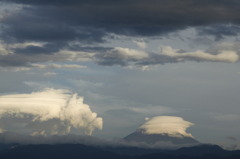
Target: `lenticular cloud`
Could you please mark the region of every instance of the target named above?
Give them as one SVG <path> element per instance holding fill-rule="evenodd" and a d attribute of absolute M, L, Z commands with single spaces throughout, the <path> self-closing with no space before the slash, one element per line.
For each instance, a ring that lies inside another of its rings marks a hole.
<path fill-rule="evenodd" d="M 155 117 L 154 117 L 145 122 L 144 124 L 139 127 L 139 129 L 143 131 L 143 133 L 148 134 L 159 134 L 168 135 L 174 137 L 193 137 L 191 134 L 186 132 L 186 129 L 194 124 L 190 122 L 184 120 L 183 118 L 174 116 L 157 116 Z"/>
<path fill-rule="evenodd" d="M 102 118 L 98 117 L 96 113 L 92 112 L 89 106 L 83 103 L 83 98 L 66 90 L 58 89 L 46 89 L 40 92 L 34 92 L 30 94 L 17 94 L 0 96 L 0 132 L 5 132 L 10 130 L 13 131 L 22 131 L 26 133 L 29 133 L 34 136 L 39 135 L 47 136 L 52 135 L 65 135 L 74 132 L 76 132 L 80 134 L 91 135 L 95 129 L 102 129 Z"/>

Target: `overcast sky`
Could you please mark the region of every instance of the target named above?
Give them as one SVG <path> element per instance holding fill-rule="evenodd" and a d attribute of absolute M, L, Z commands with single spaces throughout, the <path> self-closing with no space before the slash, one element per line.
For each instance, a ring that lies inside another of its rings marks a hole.
<path fill-rule="evenodd" d="M 240 129 L 239 125 L 240 119 L 240 83 L 240 35 L 240 2 L 236 0 L 125 0 L 118 1 L 110 0 L 26 0 L 0 0 L 0 94 L 2 99 L 9 95 L 30 94 L 34 92 L 43 92 L 47 89 L 60 90 L 68 90 L 84 98 L 84 103 L 90 107 L 93 112 L 103 119 L 103 129 L 92 132 L 95 136 L 103 138 L 122 138 L 137 129 L 145 121 L 145 117 L 152 117 L 162 115 L 178 116 L 194 124 L 187 130 L 197 139 L 202 142 L 212 143 L 230 146 L 240 145 Z M 9 128 L 14 131 L 14 126 Z"/>

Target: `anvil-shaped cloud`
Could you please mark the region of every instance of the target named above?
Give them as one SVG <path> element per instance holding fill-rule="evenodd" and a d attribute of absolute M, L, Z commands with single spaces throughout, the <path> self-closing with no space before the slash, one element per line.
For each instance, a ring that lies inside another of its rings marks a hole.
<path fill-rule="evenodd" d="M 49 88 L 39 92 L 34 92 L 30 94 L 16 94 L 0 96 L 0 128 L 1 132 L 8 131 L 9 125 L 14 127 L 14 119 L 17 119 L 23 122 L 23 127 L 32 135 L 42 135 L 46 136 L 51 135 L 65 135 L 77 130 L 81 134 L 91 135 L 95 129 L 102 129 L 102 118 L 98 117 L 96 113 L 92 112 L 89 106 L 83 103 L 83 97 L 80 97 L 76 94 L 74 94 L 67 90 L 57 89 L 49 89 Z"/>

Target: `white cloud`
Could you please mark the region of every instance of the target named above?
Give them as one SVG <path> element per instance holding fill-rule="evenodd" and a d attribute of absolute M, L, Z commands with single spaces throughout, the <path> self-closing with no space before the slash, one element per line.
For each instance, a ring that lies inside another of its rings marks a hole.
<path fill-rule="evenodd" d="M 4 44 L 1 40 L 0 43 L 0 55 L 6 55 L 14 53 L 9 49 L 8 48 L 6 44 Z"/>
<path fill-rule="evenodd" d="M 145 52 L 133 49 L 119 47 L 115 47 L 115 48 L 109 51 L 105 56 L 107 56 L 111 57 L 111 56 L 115 57 L 119 57 L 119 58 L 121 57 L 123 59 L 127 59 L 140 60 L 148 57 L 148 54 Z"/>
<path fill-rule="evenodd" d="M 12 51 L 15 49 L 22 48 L 26 48 L 30 46 L 42 47 L 44 44 L 45 43 L 30 42 L 19 43 L 11 44 L 7 44 L 2 41 L 0 41 L 0 55 L 7 55 L 15 53 Z"/>
<path fill-rule="evenodd" d="M 133 43 L 134 43 L 140 48 L 144 49 L 148 46 L 147 45 L 144 41 L 143 39 L 138 39 L 140 40 L 134 40 Z"/>
<path fill-rule="evenodd" d="M 22 43 L 16 43 L 8 46 L 11 48 L 26 48 L 30 46 L 43 47 L 45 43 L 35 42 L 26 42 Z"/>
<path fill-rule="evenodd" d="M 182 57 L 183 61 L 185 57 L 186 58 L 195 58 L 201 60 L 215 61 L 222 62 L 237 62 L 239 60 L 239 56 L 235 51 L 227 50 L 223 50 L 217 54 L 215 55 L 199 50 L 198 51 L 182 53 L 178 53 L 178 50 L 172 48 L 168 46 L 164 46 L 166 47 L 162 47 L 162 52 L 160 53 L 166 56 L 179 58 L 180 61 Z"/>
<path fill-rule="evenodd" d="M 193 137 L 191 134 L 186 132 L 186 129 L 191 126 L 193 125 L 193 123 L 183 120 L 183 118 L 174 116 L 157 116 L 148 120 L 142 125 L 139 128 L 141 131 L 142 129 L 144 133 L 149 134 L 166 134 L 173 137 Z"/>
<path fill-rule="evenodd" d="M 41 69 L 77 69 L 86 68 L 86 66 L 84 66 L 76 64 L 32 64 L 30 65 L 34 68 Z"/>
<path fill-rule="evenodd" d="M 9 126 L 14 126 L 14 121 L 11 119 L 20 119 L 24 121 L 24 128 L 29 130 L 32 135 L 63 135 L 68 134 L 75 129 L 81 134 L 91 135 L 95 129 L 102 129 L 102 118 L 97 117 L 97 114 L 91 111 L 90 107 L 86 104 L 83 103 L 83 98 L 66 90 L 56 89 L 45 89 L 44 91 L 38 92 L 34 92 L 30 94 L 17 94 L 0 96 L 0 120 L 1 122 L 0 127 L 2 131 L 5 130 L 7 131 Z M 8 119 L 6 124 L 4 124 L 4 119 Z M 15 130 L 17 133 L 18 131 L 16 128 Z"/>
<path fill-rule="evenodd" d="M 60 51 L 54 54 L 54 56 L 56 56 L 60 57 L 64 60 L 69 61 L 82 61 L 80 62 L 87 61 L 92 61 L 93 57 L 96 53 L 90 52 L 78 51 L 64 50 L 60 50 Z"/>

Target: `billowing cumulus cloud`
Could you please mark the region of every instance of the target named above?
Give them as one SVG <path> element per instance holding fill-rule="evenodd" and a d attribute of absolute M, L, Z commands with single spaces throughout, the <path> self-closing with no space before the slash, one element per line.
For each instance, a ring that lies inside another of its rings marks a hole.
<path fill-rule="evenodd" d="M 147 120 L 144 124 L 139 127 L 139 129 L 143 131 L 143 133 L 150 134 L 162 134 L 166 135 L 166 134 L 173 137 L 193 137 L 191 134 L 186 132 L 186 129 L 191 126 L 193 125 L 193 123 L 186 121 L 183 118 L 174 116 L 157 116 Z"/>
<path fill-rule="evenodd" d="M 46 89 L 40 92 L 34 92 L 30 94 L 18 94 L 6 95 L 0 96 L 0 127 L 1 132 L 9 131 L 13 131 L 18 132 L 22 129 L 23 133 L 29 133 L 32 135 L 41 135 L 45 136 L 52 135 L 65 135 L 75 131 L 80 134 L 91 135 L 95 129 L 102 129 L 102 125 L 103 123 L 102 118 L 98 117 L 96 113 L 92 112 L 89 106 L 83 103 L 83 98 L 66 90 L 56 89 Z M 20 122 L 17 126 L 21 125 L 21 128 L 15 126 L 16 122 Z"/>

